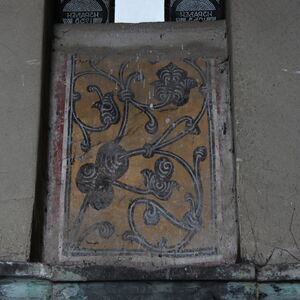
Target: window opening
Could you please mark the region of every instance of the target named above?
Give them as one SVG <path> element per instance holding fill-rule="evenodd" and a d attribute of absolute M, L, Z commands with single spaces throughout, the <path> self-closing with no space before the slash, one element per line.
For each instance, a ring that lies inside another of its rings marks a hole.
<path fill-rule="evenodd" d="M 84 24 L 89 23 L 93 24 L 102 23 L 114 23 L 114 0 L 56 0 L 56 23 L 73 24 Z"/>
<path fill-rule="evenodd" d="M 213 21 L 225 18 L 225 0 L 166 0 L 166 21 L 186 22 L 187 21 Z"/>
<path fill-rule="evenodd" d="M 56 22 L 68 24 L 83 24 L 88 23 L 92 24 L 101 23 L 130 23 L 153 22 L 174 21 L 178 22 L 197 21 L 211 21 L 225 19 L 225 0 L 125 0 L 57 0 L 56 5 Z"/>
<path fill-rule="evenodd" d="M 164 0 L 116 0 L 115 5 L 115 23 L 129 23 L 152 22 L 162 22 L 165 20 L 164 11 L 165 10 L 164 5 Z"/>

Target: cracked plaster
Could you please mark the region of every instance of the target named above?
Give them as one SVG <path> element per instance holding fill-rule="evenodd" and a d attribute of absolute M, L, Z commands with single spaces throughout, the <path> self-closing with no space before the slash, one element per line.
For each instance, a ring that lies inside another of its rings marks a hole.
<path fill-rule="evenodd" d="M 299 98 L 299 73 L 286 70 L 298 70 L 300 65 L 299 52 L 299 2 L 295 0 L 276 1 L 237 1 L 231 0 L 230 5 L 230 26 L 232 46 L 232 70 L 235 126 L 235 139 L 237 163 L 237 187 L 240 229 L 241 259 L 252 262 L 260 266 L 271 264 L 288 262 L 292 263 L 299 262 L 300 256 L 299 246 L 300 234 L 299 170 L 300 160 L 299 150 L 300 138 L 299 115 L 300 111 Z"/>

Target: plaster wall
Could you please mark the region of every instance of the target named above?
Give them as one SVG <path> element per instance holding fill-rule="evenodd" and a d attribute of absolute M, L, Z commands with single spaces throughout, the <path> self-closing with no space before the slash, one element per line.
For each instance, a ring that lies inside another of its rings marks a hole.
<path fill-rule="evenodd" d="M 300 104 L 299 100 L 300 88 L 300 58 L 299 54 L 300 40 L 300 8 L 298 0 L 265 1 L 231 0 L 229 9 L 230 15 L 230 30 L 231 34 L 233 98 L 234 106 L 237 183 L 239 214 L 241 253 L 243 259 L 262 265 L 268 263 L 298 262 L 300 258 L 299 244 L 300 238 L 300 203 L 299 198 L 300 180 L 300 155 L 299 151 L 300 141 Z"/>
<path fill-rule="evenodd" d="M 25 1 L 11 0 L 1 0 L 0 5 L 0 56 L 1 60 L 0 71 L 0 158 L 0 260 L 27 260 L 29 255 L 32 212 L 35 190 L 37 152 L 41 82 L 41 66 L 44 0 L 29 0 Z"/>

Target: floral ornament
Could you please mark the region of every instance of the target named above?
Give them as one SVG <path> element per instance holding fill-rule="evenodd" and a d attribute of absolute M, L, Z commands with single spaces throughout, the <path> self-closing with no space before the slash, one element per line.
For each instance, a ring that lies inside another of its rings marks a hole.
<path fill-rule="evenodd" d="M 199 170 L 200 162 L 202 162 L 206 159 L 208 154 L 205 146 L 200 146 L 195 149 L 193 154 L 194 168 L 196 176 L 199 177 Z"/>
<path fill-rule="evenodd" d="M 169 159 L 165 157 L 160 157 L 155 163 L 154 171 L 147 169 L 142 170 L 141 172 L 144 177 L 144 183 L 148 190 L 160 200 L 168 200 L 172 193 L 173 188 L 179 188 L 179 184 L 175 181 L 171 181 L 170 178 L 172 177 L 174 169 L 173 163 Z"/>
<path fill-rule="evenodd" d="M 126 151 L 119 145 L 115 143 L 106 143 L 98 151 L 95 164 L 89 163 L 81 166 L 77 174 L 76 181 L 77 187 L 81 192 L 86 194 L 86 200 L 94 209 L 98 210 L 103 209 L 109 206 L 113 200 L 114 196 L 114 191 L 112 185 L 112 181 L 121 177 L 128 169 L 128 159 L 126 156 Z"/>
<path fill-rule="evenodd" d="M 160 220 L 160 214 L 156 206 L 155 206 L 151 204 L 153 203 L 149 202 L 144 212 L 143 216 L 145 224 L 149 226 L 154 226 L 158 224 Z"/>
<path fill-rule="evenodd" d="M 208 152 L 207 154 L 207 150 L 205 146 L 201 146 L 197 147 L 194 151 L 193 156 L 194 161 L 198 160 L 203 161 L 206 159 Z"/>
<path fill-rule="evenodd" d="M 129 162 L 128 158 L 127 153 L 120 145 L 114 142 L 110 142 L 103 145 L 99 150 L 97 154 L 96 159 L 95 165 L 97 166 L 99 171 L 102 175 L 104 177 L 108 178 L 112 181 L 117 179 L 121 177 L 125 174 L 128 169 Z"/>
<path fill-rule="evenodd" d="M 110 126 L 119 122 L 120 118 L 120 113 L 118 107 L 115 102 L 113 97 L 113 93 L 111 92 L 103 94 L 101 90 L 98 86 L 94 85 L 87 86 L 87 91 L 91 93 L 96 93 L 100 100 L 94 103 L 91 107 L 97 109 L 99 112 L 99 119 L 102 124 L 98 126 L 92 126 L 83 122 L 77 114 L 75 102 L 81 100 L 81 95 L 79 92 L 73 91 L 73 102 L 72 117 L 74 121 L 79 127 L 82 133 L 83 137 L 81 144 L 81 150 L 85 152 L 89 151 L 91 147 L 90 132 L 101 132 L 107 130 Z"/>
<path fill-rule="evenodd" d="M 106 221 L 104 222 L 96 223 L 98 233 L 100 237 L 104 239 L 108 239 L 114 234 L 115 230 L 114 226 L 110 223 Z"/>
<path fill-rule="evenodd" d="M 192 118 L 187 118 L 187 119 L 185 123 L 185 129 L 191 133 L 191 134 L 195 135 L 199 135 L 201 132 L 200 128 L 199 128 L 198 124 L 194 124 L 194 119 Z"/>
<path fill-rule="evenodd" d="M 109 239 L 115 232 L 115 226 L 109 222 L 105 221 L 101 222 L 99 222 L 92 225 L 86 230 L 83 233 L 80 237 L 75 245 L 75 247 L 77 247 L 78 248 L 83 241 L 93 232 L 97 232 L 100 238 L 101 237 L 103 239 Z"/>
<path fill-rule="evenodd" d="M 189 211 L 184 215 L 183 220 L 183 221 L 190 230 L 193 230 L 200 231 L 202 226 L 201 218 L 200 217 L 198 213 L 197 215 L 196 208 L 196 200 L 191 193 L 186 193 L 185 196 L 185 201 L 190 203 L 191 207 L 190 211 Z"/>
<path fill-rule="evenodd" d="M 109 181 L 104 178 L 99 172 L 97 166 L 94 164 L 84 164 L 79 170 L 77 174 L 76 181 L 77 187 L 82 193 L 86 193 L 86 200 L 94 209 L 99 210 L 108 207 L 111 203 L 114 197 L 114 192 L 112 187 Z"/>
<path fill-rule="evenodd" d="M 101 121 L 103 125 L 109 126 L 113 124 L 117 124 L 119 122 L 120 116 L 119 110 L 113 98 L 113 93 L 107 93 L 102 96 L 100 101 L 98 101 L 92 105 L 92 107 L 98 109 L 100 112 L 100 121 Z M 92 87 L 90 85 L 90 91 Z"/>
<path fill-rule="evenodd" d="M 157 74 L 159 80 L 153 82 L 154 88 L 154 94 L 155 98 L 164 103 L 171 103 L 177 106 L 181 106 L 187 103 L 189 99 L 190 90 L 197 86 L 196 80 L 190 77 L 187 77 L 187 72 L 184 70 L 178 67 L 172 63 L 171 63 L 166 66 L 158 71 Z"/>

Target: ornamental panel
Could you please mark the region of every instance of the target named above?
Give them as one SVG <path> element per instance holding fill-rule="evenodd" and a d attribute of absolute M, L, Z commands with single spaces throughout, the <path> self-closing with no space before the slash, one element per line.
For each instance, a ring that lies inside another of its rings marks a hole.
<path fill-rule="evenodd" d="M 52 133 L 50 156 L 50 182 L 45 250 L 46 260 L 60 262 L 86 262 L 143 267 L 197 263 L 214 263 L 233 262 L 235 257 L 235 218 L 233 200 L 232 151 L 226 63 L 213 59 L 205 59 L 190 57 L 174 59 L 148 59 L 144 57 L 133 57 L 125 61 L 121 56 L 115 59 L 98 56 L 60 53 L 56 56 L 52 103 Z"/>

